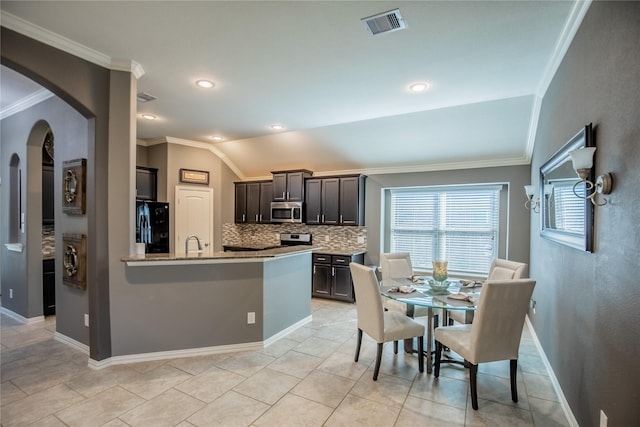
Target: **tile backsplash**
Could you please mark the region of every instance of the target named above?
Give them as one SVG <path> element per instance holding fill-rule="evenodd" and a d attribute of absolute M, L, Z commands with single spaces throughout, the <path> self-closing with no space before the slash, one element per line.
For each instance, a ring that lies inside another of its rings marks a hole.
<path fill-rule="evenodd" d="M 279 234 L 283 232 L 288 233 L 311 233 L 313 245 L 321 246 L 328 250 L 366 251 L 367 233 L 366 227 L 346 226 L 320 226 L 301 224 L 245 224 L 223 223 L 222 237 L 223 245 L 246 245 L 250 244 L 279 245 Z"/>

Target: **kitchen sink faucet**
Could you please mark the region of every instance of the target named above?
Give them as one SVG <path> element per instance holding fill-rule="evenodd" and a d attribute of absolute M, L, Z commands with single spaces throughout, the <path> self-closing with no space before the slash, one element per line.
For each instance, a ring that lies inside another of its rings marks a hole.
<path fill-rule="evenodd" d="M 198 247 L 198 251 L 202 251 L 202 247 L 201 243 L 199 239 L 196 235 L 191 235 L 187 237 L 185 241 L 185 254 L 188 254 L 188 250 L 189 242 L 191 239 L 195 239 L 197 242 Z"/>

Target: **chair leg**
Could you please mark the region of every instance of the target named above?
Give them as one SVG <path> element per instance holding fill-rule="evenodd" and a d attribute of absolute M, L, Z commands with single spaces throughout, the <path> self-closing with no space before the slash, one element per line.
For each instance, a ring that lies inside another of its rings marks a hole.
<path fill-rule="evenodd" d="M 477 373 L 478 365 L 474 364 L 470 364 L 470 384 L 472 404 L 472 408 L 475 410 L 478 410 L 477 387 Z"/>
<path fill-rule="evenodd" d="M 418 340 L 418 350 L 419 372 L 422 373 L 424 372 L 424 337 L 419 335 Z"/>
<path fill-rule="evenodd" d="M 361 344 L 363 332 L 362 330 L 358 328 L 357 344 L 355 356 L 355 362 L 358 362 L 360 350 L 361 348 Z"/>
<path fill-rule="evenodd" d="M 517 389 L 516 379 L 517 373 L 517 359 L 512 359 L 514 360 L 510 360 L 510 375 L 511 389 L 512 401 L 514 402 L 518 402 Z"/>
<path fill-rule="evenodd" d="M 377 381 L 381 360 L 383 348 L 383 343 L 378 343 L 377 354 L 376 361 L 373 378 L 374 381 Z"/>
<path fill-rule="evenodd" d="M 393 343 L 394 347 L 394 354 L 397 354 L 398 352 L 398 341 L 394 341 Z"/>
<path fill-rule="evenodd" d="M 433 369 L 434 375 L 435 378 L 439 377 L 440 366 L 441 360 L 442 345 L 439 341 L 435 341 L 435 360 Z M 427 355 L 427 357 L 431 357 L 431 355 Z"/>

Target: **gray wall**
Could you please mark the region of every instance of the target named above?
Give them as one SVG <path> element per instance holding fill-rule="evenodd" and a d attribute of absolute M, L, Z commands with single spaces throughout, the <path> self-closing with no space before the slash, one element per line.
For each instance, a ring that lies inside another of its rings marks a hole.
<path fill-rule="evenodd" d="M 399 174 L 373 175 L 369 176 L 366 181 L 365 212 L 365 223 L 368 231 L 367 250 L 365 257 L 365 264 L 379 265 L 379 255 L 381 251 L 381 190 L 384 188 L 482 183 L 508 183 L 508 214 L 506 218 L 507 239 L 505 257 L 512 260 L 529 263 L 529 229 L 530 213 L 524 206 L 526 199 L 523 186 L 530 183 L 530 169 L 528 165 L 520 166 L 500 167 Z"/>
<path fill-rule="evenodd" d="M 41 170 L 43 137 L 49 127 L 53 131 L 55 143 L 54 176 L 54 189 L 62 189 L 62 161 L 87 157 L 89 122 L 60 98 L 54 97 L 2 120 L 1 135 L 3 150 L 1 160 L 2 181 L 9 183 L 9 163 L 13 153 L 19 154 L 21 160 L 23 195 L 23 210 L 25 214 L 25 233 L 20 235 L 25 246 L 22 253 L 7 251 L 4 246 L 8 237 L 8 217 L 4 217 L 0 225 L 2 232 L 2 262 L 5 267 L 2 272 L 2 282 L 3 306 L 27 318 L 43 315 L 42 256 L 42 191 Z M 87 293 L 62 285 L 61 250 L 63 232 L 87 234 L 87 217 L 62 214 L 62 191 L 55 191 L 54 196 L 56 227 L 56 271 L 57 331 L 77 341 L 89 345 L 89 332 L 82 322 L 74 322 L 76 318 L 82 319 L 84 313 L 88 313 L 88 300 Z M 8 206 L 9 185 L 2 190 L 2 206 Z M 9 289 L 13 289 L 14 299 L 9 299 Z"/>
<path fill-rule="evenodd" d="M 531 276 L 538 281 L 533 295 L 537 302 L 536 315 L 530 313 L 536 332 L 579 425 L 583 427 L 599 425 L 599 410 L 604 410 L 611 426 L 637 426 L 640 419 L 640 369 L 634 360 L 640 349 L 640 283 L 640 212 L 638 208 L 640 181 L 638 166 L 640 150 L 640 2 L 593 2 L 564 59 L 544 97 L 538 127 L 532 164 L 531 181 L 537 180 L 539 167 L 581 128 L 592 121 L 595 127 L 596 157 L 596 173 L 613 172 L 614 186 L 608 205 L 595 208 L 594 253 L 586 253 L 539 238 L 539 219 L 531 222 Z"/>
<path fill-rule="evenodd" d="M 130 159 L 135 159 L 135 82 L 130 73 L 108 70 L 14 32 L 3 27 L 1 31 L 1 59 L 3 64 L 25 75 L 51 91 L 87 119 L 86 147 L 87 169 L 87 207 L 85 215 L 87 240 L 87 292 L 90 320 L 89 335 L 90 355 L 93 360 L 101 360 L 111 355 L 110 282 L 121 280 L 120 270 L 115 269 L 116 262 L 133 247 L 133 223 L 129 216 L 133 209 L 134 175 L 135 166 Z M 84 322 L 83 316 L 73 316 L 74 327 L 81 329 Z M 57 304 L 65 304 L 57 298 Z"/>

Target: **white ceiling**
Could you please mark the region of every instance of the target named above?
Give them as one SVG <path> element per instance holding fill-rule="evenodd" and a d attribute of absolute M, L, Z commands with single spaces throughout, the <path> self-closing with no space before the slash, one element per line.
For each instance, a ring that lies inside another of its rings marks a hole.
<path fill-rule="evenodd" d="M 204 144 L 223 157 L 242 178 L 266 177 L 270 171 L 304 167 L 321 174 L 349 171 L 396 172 L 529 163 L 540 100 L 589 3 L 564 1 L 194 1 L 151 1 L 129 2 L 107 1 L 1 1 L 2 25 L 114 69 L 131 68 L 130 61 L 139 64 L 138 90 L 157 96 L 157 100 L 138 105 L 138 113 L 152 113 L 159 118 L 152 122 L 138 118 L 138 139 Z M 404 30 L 371 36 L 360 19 L 399 7 L 408 27 Z M 2 67 L 2 111 L 20 100 L 6 86 L 16 86 L 15 79 Z M 416 81 L 429 82 L 430 90 L 419 94 L 410 93 L 406 87 Z M 202 90 L 193 83 L 200 78 L 214 80 L 215 89 Z M 276 133 L 268 127 L 277 122 L 287 127 Z M 214 134 L 224 135 L 224 142 L 214 143 L 209 137 Z"/>

